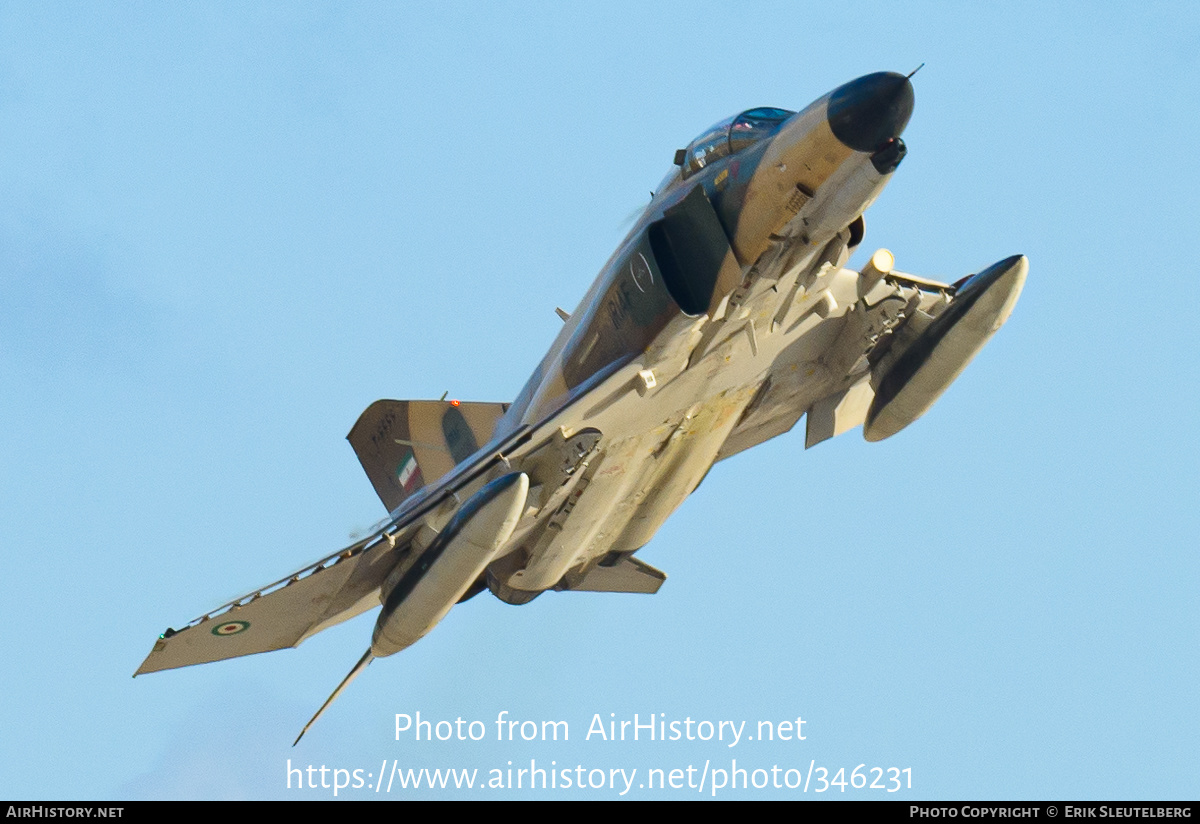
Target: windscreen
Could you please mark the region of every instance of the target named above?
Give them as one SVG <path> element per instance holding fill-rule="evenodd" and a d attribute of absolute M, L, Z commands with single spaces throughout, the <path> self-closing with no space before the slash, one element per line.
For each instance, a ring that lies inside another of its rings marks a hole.
<path fill-rule="evenodd" d="M 759 107 L 721 121 L 708 129 L 692 142 L 686 151 L 686 160 L 683 169 L 683 177 L 689 176 L 718 160 L 741 150 L 774 132 L 794 112 L 770 107 Z"/>

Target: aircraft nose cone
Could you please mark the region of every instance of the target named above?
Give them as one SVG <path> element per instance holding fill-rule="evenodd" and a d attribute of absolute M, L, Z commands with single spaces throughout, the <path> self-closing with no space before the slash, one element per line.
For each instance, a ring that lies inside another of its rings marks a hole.
<path fill-rule="evenodd" d="M 1028 259 L 1023 255 L 1014 255 L 988 267 L 984 270 L 961 280 L 955 284 L 955 300 L 961 296 L 965 301 L 972 296 L 988 291 L 998 282 L 1006 278 L 1009 280 L 1008 288 L 1018 280 L 1022 285 L 1028 272 Z"/>
<path fill-rule="evenodd" d="M 892 72 L 880 72 L 861 77 L 839 87 L 832 92 L 827 108 L 829 125 L 834 134 L 843 144 L 857 151 L 872 152 L 885 140 L 899 136 L 910 118 L 914 103 L 914 92 L 911 82 L 903 75 Z"/>

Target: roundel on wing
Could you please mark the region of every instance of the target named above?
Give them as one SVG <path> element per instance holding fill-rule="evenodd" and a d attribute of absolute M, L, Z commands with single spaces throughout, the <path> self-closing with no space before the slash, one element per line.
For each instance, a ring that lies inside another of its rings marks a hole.
<path fill-rule="evenodd" d="M 250 623 L 246 621 L 228 621 L 219 624 L 211 630 L 213 635 L 222 636 L 229 636 L 238 634 L 244 631 L 250 627 Z"/>

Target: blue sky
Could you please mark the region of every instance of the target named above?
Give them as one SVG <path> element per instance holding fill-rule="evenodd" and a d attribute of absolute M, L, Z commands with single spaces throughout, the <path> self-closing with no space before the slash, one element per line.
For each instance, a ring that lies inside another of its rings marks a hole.
<path fill-rule="evenodd" d="M 381 762 L 416 768 L 570 767 L 636 769 L 714 768 L 911 767 L 911 791 L 847 790 L 845 798 L 1195 798 L 1199 604 L 1196 345 L 1190 319 L 1198 203 L 1194 143 L 1200 131 L 1200 22 L 1190 4 L 779 4 L 547 5 L 7 4 L 0 7 L 0 545 L 0 657 L 4 662 L 0 796 L 39 798 L 330 798 L 331 791 L 287 789 L 287 762 L 378 772 Z M 806 452 L 797 431 L 719 465 L 641 554 L 671 577 L 657 596 L 551 594 L 518 609 L 484 595 L 459 608 L 417 647 L 372 665 L 295 750 L 291 739 L 368 645 L 372 617 L 357 619 L 287 651 L 130 680 L 157 634 L 336 549 L 384 514 L 343 435 L 377 397 L 511 400 L 557 331 L 554 306 L 574 307 L 679 148 L 712 122 L 753 105 L 799 108 L 842 82 L 875 70 L 909 71 L 922 62 L 904 166 L 867 217 L 866 250 L 890 247 L 900 269 L 953 280 L 1014 252 L 1030 256 L 1030 280 L 1010 322 L 926 417 L 887 442 L 867 445 L 856 431 Z M 805 720 L 805 741 L 721 743 L 583 740 L 594 714 L 677 720 Z M 485 721 L 492 736 L 480 742 L 394 740 L 396 712 Z M 568 743 L 494 741 L 500 711 L 515 719 L 568 721 Z M 843 797 L 767 787 L 725 796 Z M 615 797 L 607 789 L 533 792 L 533 797 Z M 689 797 L 697 791 L 633 788 L 633 797 Z M 528 792 L 485 789 L 467 797 L 512 798 Z"/>

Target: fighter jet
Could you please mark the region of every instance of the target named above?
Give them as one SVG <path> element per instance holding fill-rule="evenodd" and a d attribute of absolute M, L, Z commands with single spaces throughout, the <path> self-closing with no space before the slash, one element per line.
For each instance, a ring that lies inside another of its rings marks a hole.
<path fill-rule="evenodd" d="M 667 576 L 635 556 L 717 462 L 790 430 L 804 415 L 806 448 L 860 425 L 868 442 L 890 437 L 922 416 L 1010 315 L 1027 276 L 1027 260 L 1015 255 L 950 284 L 897 271 L 891 252 L 879 248 L 858 271 L 845 266 L 864 236 L 864 215 L 907 156 L 901 136 L 915 104 L 911 75 L 880 71 L 842 85 L 798 112 L 761 106 L 722 120 L 675 153 L 673 167 L 573 313 L 567 314 L 555 342 L 512 403 L 380 400 L 366 408 L 347 437 L 388 514 L 367 538 L 160 636 L 135 675 L 288 647 L 367 610 L 381 608 L 366 652 L 300 735 L 372 660 L 399 653 L 429 632 L 455 604 L 486 590 L 507 604 L 526 604 L 547 590 L 656 593 Z"/>

